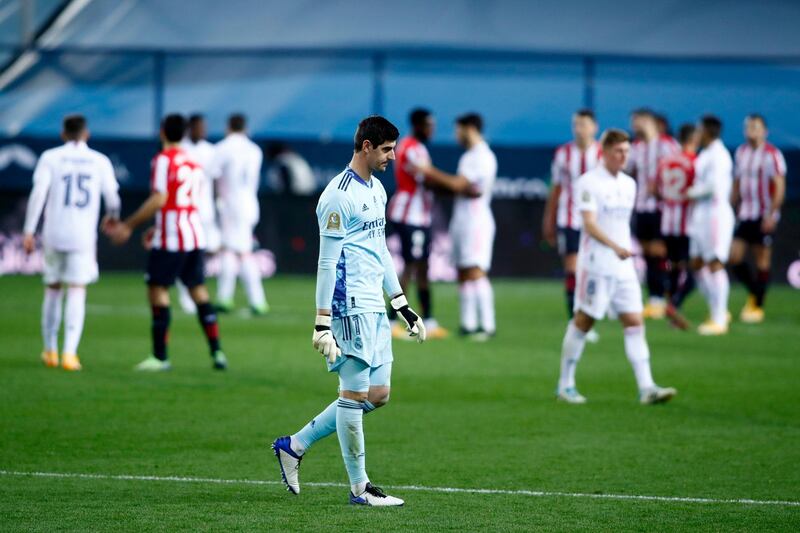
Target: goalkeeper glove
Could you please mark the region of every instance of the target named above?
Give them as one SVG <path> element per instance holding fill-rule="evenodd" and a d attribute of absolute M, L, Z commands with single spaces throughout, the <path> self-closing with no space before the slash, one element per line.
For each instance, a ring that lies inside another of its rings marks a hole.
<path fill-rule="evenodd" d="M 421 318 L 409 306 L 406 298 L 403 293 L 393 298 L 390 303 L 393 309 L 397 311 L 400 316 L 406 324 L 406 329 L 411 337 L 416 336 L 419 343 L 426 341 L 426 332 L 424 324 Z"/>
<path fill-rule="evenodd" d="M 315 327 L 312 339 L 313 347 L 326 358 L 329 363 L 333 364 L 337 357 L 341 356 L 341 351 L 331 331 L 331 316 L 317 315 L 315 322 Z"/>

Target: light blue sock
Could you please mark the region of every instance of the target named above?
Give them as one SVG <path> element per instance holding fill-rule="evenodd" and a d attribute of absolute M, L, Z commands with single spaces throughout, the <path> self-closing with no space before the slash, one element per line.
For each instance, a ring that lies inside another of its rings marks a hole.
<path fill-rule="evenodd" d="M 365 466 L 365 449 L 363 429 L 363 418 L 364 410 L 361 402 L 344 398 L 340 398 L 337 403 L 336 416 L 336 428 L 342 454 L 351 485 L 356 485 L 368 481 Z"/>
<path fill-rule="evenodd" d="M 329 405 L 300 430 L 292 436 L 292 448 L 299 454 L 303 454 L 315 443 L 336 431 L 336 412 L 338 399 Z M 299 449 L 294 449 L 297 444 Z"/>
<path fill-rule="evenodd" d="M 336 431 L 336 408 L 338 403 L 338 399 L 328 406 L 319 414 L 300 430 L 291 436 L 292 442 L 292 449 L 299 455 L 303 454 L 318 441 L 328 436 Z M 376 409 L 375 405 L 368 401 L 364 401 L 361 405 L 365 415 Z"/>

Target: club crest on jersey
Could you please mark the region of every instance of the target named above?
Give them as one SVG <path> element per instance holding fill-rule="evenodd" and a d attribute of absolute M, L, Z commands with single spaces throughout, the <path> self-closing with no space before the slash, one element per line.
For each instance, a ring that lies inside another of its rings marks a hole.
<path fill-rule="evenodd" d="M 340 215 L 336 212 L 331 212 L 327 219 L 326 229 L 331 230 L 337 230 L 341 229 L 341 220 Z"/>

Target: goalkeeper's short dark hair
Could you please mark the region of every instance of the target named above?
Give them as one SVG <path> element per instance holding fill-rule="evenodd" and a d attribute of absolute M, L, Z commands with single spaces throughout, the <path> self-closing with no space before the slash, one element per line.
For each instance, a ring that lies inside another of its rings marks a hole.
<path fill-rule="evenodd" d="M 378 115 L 371 115 L 360 122 L 354 137 L 354 149 L 357 153 L 362 150 L 364 141 L 369 141 L 374 149 L 387 142 L 396 141 L 399 137 L 399 129 L 387 119 Z"/>

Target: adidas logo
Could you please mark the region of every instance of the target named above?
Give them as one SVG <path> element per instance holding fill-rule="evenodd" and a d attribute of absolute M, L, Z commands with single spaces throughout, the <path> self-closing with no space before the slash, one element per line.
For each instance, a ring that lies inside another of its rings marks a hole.
<path fill-rule="evenodd" d="M 362 212 L 367 211 L 369 209 L 366 203 L 364 203 L 362 207 Z"/>

